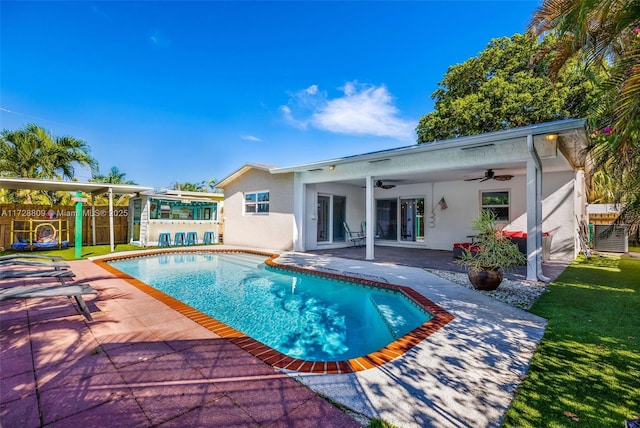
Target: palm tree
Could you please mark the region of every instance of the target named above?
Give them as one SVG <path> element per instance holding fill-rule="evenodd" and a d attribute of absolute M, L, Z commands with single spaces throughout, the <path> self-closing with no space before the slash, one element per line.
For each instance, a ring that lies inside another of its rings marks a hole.
<path fill-rule="evenodd" d="M 93 182 L 105 183 L 116 184 L 127 184 L 136 185 L 137 183 L 131 180 L 125 180 L 126 173 L 120 171 L 118 167 L 113 166 L 107 175 L 95 174 L 90 181 Z"/>
<path fill-rule="evenodd" d="M 87 167 L 93 171 L 97 169 L 97 161 L 90 156 L 90 148 L 85 141 L 70 137 L 55 137 L 49 132 L 35 124 L 28 124 L 23 129 L 15 131 L 3 130 L 0 134 L 0 176 L 42 179 L 74 179 L 76 166 Z M 31 203 L 32 193 L 28 192 L 25 199 L 27 203 Z M 55 197 L 51 195 L 50 200 Z"/>
<path fill-rule="evenodd" d="M 203 183 L 195 183 L 185 182 L 181 183 L 177 182 L 173 184 L 173 190 L 191 191 L 194 192 L 201 192 L 205 191 L 205 188 Z"/>
<path fill-rule="evenodd" d="M 578 57 L 587 63 L 606 70 L 608 74 L 606 81 L 600 83 L 602 94 L 602 103 L 598 105 L 597 111 L 601 116 L 604 123 L 596 124 L 603 128 L 607 125 L 611 126 L 614 134 L 619 136 L 616 149 L 626 157 L 634 144 L 638 144 L 640 123 L 640 2 L 636 0 L 543 0 L 542 4 L 534 15 L 529 30 L 539 35 L 551 31 L 555 32 L 559 35 L 558 42 L 554 49 L 554 68 L 556 72 L 571 58 Z"/>
<path fill-rule="evenodd" d="M 132 180 L 125 179 L 126 173 L 120 171 L 118 167 L 112 166 L 107 175 L 95 174 L 90 181 L 93 182 L 115 184 L 127 184 L 136 185 L 137 183 Z M 104 205 L 108 204 L 108 198 L 104 195 L 99 195 L 94 197 L 93 201 L 94 205 Z M 124 195 L 116 201 L 115 205 L 128 205 L 129 197 Z"/>
<path fill-rule="evenodd" d="M 539 35 L 550 31 L 558 34 L 558 42 L 555 48 L 554 71 L 558 71 L 571 58 L 579 58 L 587 65 L 592 65 L 606 73 L 605 80 L 595 81 L 601 91 L 601 96 L 591 113 L 590 124 L 593 129 L 592 142 L 589 149 L 594 165 L 592 181 L 597 184 L 607 183 L 608 198 L 615 203 L 621 203 L 622 210 L 617 222 L 626 222 L 636 228 L 640 227 L 640 0 L 544 0 L 535 14 L 530 25 L 530 30 Z M 607 180 L 595 174 L 608 175 Z"/>
<path fill-rule="evenodd" d="M 202 184 L 204 189 L 209 192 L 212 193 L 221 193 L 221 189 L 216 189 L 216 187 L 215 187 L 218 182 L 219 181 L 215 178 L 211 178 L 211 179 L 203 181 Z"/>

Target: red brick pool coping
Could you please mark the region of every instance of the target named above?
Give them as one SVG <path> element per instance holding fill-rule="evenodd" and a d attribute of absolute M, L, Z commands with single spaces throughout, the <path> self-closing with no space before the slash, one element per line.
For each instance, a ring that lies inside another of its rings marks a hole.
<path fill-rule="evenodd" d="M 259 359 L 275 368 L 305 373 L 324 374 L 340 374 L 357 372 L 380 366 L 402 355 L 434 333 L 454 319 L 453 315 L 409 287 L 350 277 L 343 275 L 276 263 L 274 259 L 281 255 L 249 250 L 206 250 L 198 249 L 179 251 L 172 249 L 147 251 L 142 253 L 115 256 L 92 261 L 115 276 L 120 278 L 218 335 L 228 340 Z M 400 292 L 433 315 L 431 319 L 402 337 L 396 340 L 379 350 L 358 358 L 333 362 L 324 362 L 310 361 L 292 358 L 201 312 L 178 300 L 111 266 L 108 262 L 117 260 L 144 257 L 151 255 L 176 253 L 246 253 L 269 257 L 264 263 L 274 268 L 373 286 Z"/>

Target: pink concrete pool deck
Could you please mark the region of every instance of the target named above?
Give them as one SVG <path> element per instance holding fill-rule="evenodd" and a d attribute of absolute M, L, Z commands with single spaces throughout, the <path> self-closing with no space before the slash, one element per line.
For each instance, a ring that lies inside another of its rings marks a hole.
<path fill-rule="evenodd" d="M 280 372 L 228 341 L 91 262 L 82 260 L 70 262 L 76 282 L 87 282 L 99 291 L 99 295 L 84 297 L 95 321 L 87 322 L 68 298 L 13 300 L 0 302 L 0 427 L 133 426 L 170 426 L 359 427 L 359 423 L 289 376 Z M 38 282 L 33 280 L 3 281 L 2 287 Z"/>

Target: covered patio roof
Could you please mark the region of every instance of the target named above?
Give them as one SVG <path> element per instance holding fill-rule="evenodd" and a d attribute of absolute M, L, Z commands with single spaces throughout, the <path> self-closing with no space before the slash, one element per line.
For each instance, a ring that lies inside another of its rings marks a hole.
<path fill-rule="evenodd" d="M 67 191 L 71 192 L 80 191 L 96 195 L 108 192 L 110 188 L 114 194 L 129 194 L 152 190 L 152 187 L 124 184 L 101 183 L 48 180 L 40 180 L 25 178 L 12 178 L 0 177 L 0 189 L 21 189 L 51 191 Z"/>
<path fill-rule="evenodd" d="M 375 166 L 376 176 L 394 180 L 402 180 L 404 184 L 424 182 L 461 180 L 481 176 L 489 165 L 494 168 L 499 168 L 501 174 L 522 175 L 526 174 L 526 162 L 529 157 L 528 152 L 526 157 L 511 156 L 504 159 L 492 156 L 485 162 L 481 162 L 481 151 L 485 152 L 510 150 L 512 146 L 520 144 L 526 147 L 528 136 L 533 136 L 534 143 L 538 146 L 553 143 L 562 156 L 549 155 L 545 160 L 545 171 L 551 171 L 581 168 L 585 166 L 585 157 L 584 150 L 588 143 L 585 127 L 586 123 L 585 119 L 567 119 L 494 132 L 396 148 L 285 167 L 277 167 L 269 169 L 272 174 L 289 173 L 301 173 L 310 178 L 324 171 L 332 171 L 334 181 L 356 185 L 364 185 L 365 170 L 370 170 L 367 166 Z M 407 168 L 406 164 L 400 166 L 392 164 L 408 159 L 434 159 L 443 151 L 452 152 L 460 152 L 460 159 L 451 163 L 439 162 L 430 165 L 420 162 L 415 169 Z M 475 162 L 463 161 L 464 154 L 477 154 Z"/>
<path fill-rule="evenodd" d="M 47 180 L 40 180 L 25 178 L 12 178 L 0 177 L 0 189 L 9 189 L 16 190 L 20 189 L 50 191 L 84 192 L 93 195 L 108 193 L 109 197 L 109 206 L 110 246 L 111 252 L 115 251 L 113 225 L 113 194 L 134 194 L 154 189 L 152 187 L 124 184 L 100 183 Z M 95 217 L 92 217 L 92 221 L 95 222 Z M 95 234 L 94 236 L 94 245 L 95 243 Z"/>

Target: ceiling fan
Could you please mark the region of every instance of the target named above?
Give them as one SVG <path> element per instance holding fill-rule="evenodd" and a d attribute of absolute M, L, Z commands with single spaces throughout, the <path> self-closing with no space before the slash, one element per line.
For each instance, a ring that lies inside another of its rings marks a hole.
<path fill-rule="evenodd" d="M 390 189 L 396 187 L 396 185 L 389 182 L 386 182 L 382 180 L 377 180 L 374 182 L 374 186 L 375 188 Z M 362 186 L 362 188 L 366 188 L 366 186 Z"/>
<path fill-rule="evenodd" d="M 499 181 L 507 181 L 512 179 L 514 175 L 496 175 L 493 169 L 487 169 L 485 172 L 483 177 L 481 177 L 466 179 L 463 181 L 469 181 L 482 180 L 479 182 L 483 182 L 491 179 Z"/>
<path fill-rule="evenodd" d="M 375 184 L 375 187 L 385 189 L 390 189 L 396 187 L 396 185 L 394 184 L 386 183 L 381 180 L 376 180 L 374 184 Z"/>

